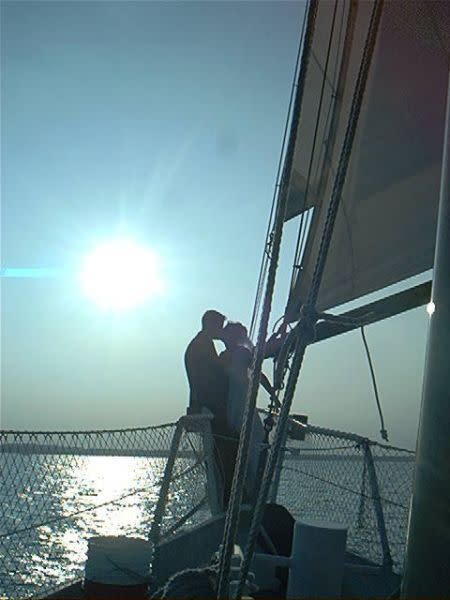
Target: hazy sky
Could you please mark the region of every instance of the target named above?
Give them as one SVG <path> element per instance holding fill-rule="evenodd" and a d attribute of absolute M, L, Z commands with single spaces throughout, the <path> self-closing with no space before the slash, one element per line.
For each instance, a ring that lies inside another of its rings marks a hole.
<path fill-rule="evenodd" d="M 101 428 L 154 424 L 176 419 L 185 409 L 188 395 L 183 364 L 184 348 L 198 329 L 203 310 L 216 307 L 233 319 L 249 323 L 272 195 L 304 5 L 296 2 L 3 2 L 1 6 L 1 198 L 2 268 L 46 267 L 60 270 L 54 278 L 2 279 L 1 428 Z M 317 345 L 308 350 L 294 405 L 295 412 L 306 412 L 316 424 L 378 436 L 379 424 L 360 333 L 352 333 Z M 388 429 L 393 443 L 415 445 L 428 315 L 422 308 L 368 328 L 367 335 L 372 351 Z M 98 243 L 119 233 L 131 236 L 153 249 L 160 258 L 165 292 L 136 310 L 118 315 L 103 312 L 83 296 L 76 275 L 85 254 Z M 279 318 L 286 302 L 296 222 L 289 224 L 273 315 Z M 259 405 L 267 404 L 262 392 Z"/>

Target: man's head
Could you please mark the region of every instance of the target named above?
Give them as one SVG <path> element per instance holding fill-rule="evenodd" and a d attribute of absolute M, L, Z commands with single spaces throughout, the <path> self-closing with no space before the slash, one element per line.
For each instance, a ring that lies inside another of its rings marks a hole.
<path fill-rule="evenodd" d="M 209 310 L 204 313 L 202 320 L 202 331 L 204 332 L 213 339 L 221 339 L 222 335 L 223 328 L 225 320 L 225 316 L 217 311 L 213 310 Z"/>

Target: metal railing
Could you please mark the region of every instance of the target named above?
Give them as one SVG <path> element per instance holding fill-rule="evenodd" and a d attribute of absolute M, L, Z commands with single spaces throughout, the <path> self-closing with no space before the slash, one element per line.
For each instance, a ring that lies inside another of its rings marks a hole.
<path fill-rule="evenodd" d="M 82 577 L 89 537 L 99 535 L 129 535 L 152 539 L 156 543 L 184 527 L 189 527 L 205 519 L 218 510 L 218 497 L 212 470 L 213 445 L 207 416 L 183 417 L 176 423 L 155 427 L 83 432 L 30 432 L 0 431 L 0 597 L 17 599 L 41 596 Z"/>
<path fill-rule="evenodd" d="M 153 517 L 149 539 L 156 545 L 163 539 L 179 530 L 190 518 L 207 505 L 211 514 L 216 514 L 222 510 L 220 496 L 220 486 L 215 468 L 214 447 L 210 424 L 213 415 L 188 415 L 181 418 L 176 425 L 169 454 L 161 484 L 160 492 Z M 177 498 L 176 488 L 182 483 L 190 480 L 193 473 L 199 466 L 203 469 L 206 477 L 206 488 L 201 498 L 193 500 L 192 491 L 190 499 L 192 506 L 189 510 L 182 511 L 181 515 L 177 514 L 179 506 L 175 506 L 175 514 L 171 508 L 170 498 Z M 194 454 L 195 463 L 181 469 L 177 467 L 177 459 L 180 454 L 181 445 L 185 434 L 196 435 L 201 443 L 201 447 L 196 447 L 191 443 L 191 448 Z M 175 523 L 170 522 L 174 516 L 176 519 Z"/>

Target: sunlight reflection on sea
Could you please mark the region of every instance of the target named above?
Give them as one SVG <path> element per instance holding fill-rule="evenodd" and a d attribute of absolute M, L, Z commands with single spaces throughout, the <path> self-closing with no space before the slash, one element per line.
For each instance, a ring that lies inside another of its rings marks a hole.
<path fill-rule="evenodd" d="M 127 535 L 147 538 L 158 493 L 165 460 L 160 458 L 109 456 L 78 456 L 74 466 L 73 456 L 69 464 L 64 460 L 64 456 L 44 456 L 34 456 L 32 461 L 21 457 L 20 470 L 16 469 L 14 480 L 2 481 L 0 496 L 2 506 L 0 517 L 0 596 L 19 597 L 34 594 L 39 587 L 47 588 L 49 581 L 56 586 L 79 577 L 83 570 L 86 557 L 88 538 L 98 535 Z M 1 459 L 2 472 L 8 473 L 13 470 L 6 462 L 15 460 L 14 455 L 5 454 Z M 20 534 L 6 535 L 6 533 L 21 530 Z"/>

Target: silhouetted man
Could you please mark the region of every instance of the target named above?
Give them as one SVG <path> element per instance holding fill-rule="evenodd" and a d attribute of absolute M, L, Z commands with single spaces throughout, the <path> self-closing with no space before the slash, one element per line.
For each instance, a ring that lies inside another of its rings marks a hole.
<path fill-rule="evenodd" d="M 215 310 L 207 310 L 202 318 L 202 329 L 189 344 L 185 354 L 185 363 L 190 389 L 190 397 L 188 414 L 201 413 L 203 408 L 209 409 L 214 417 L 211 423 L 211 428 L 214 439 L 214 455 L 218 470 L 222 474 L 223 482 L 226 487 L 223 498 L 225 505 L 228 500 L 229 492 L 227 483 L 232 477 L 234 466 L 234 456 L 230 449 L 230 437 L 227 425 L 227 408 L 228 388 L 227 375 L 215 349 L 214 340 L 221 339 L 225 320 L 225 316 Z"/>
<path fill-rule="evenodd" d="M 189 414 L 201 413 L 202 408 L 207 408 L 214 414 L 213 429 L 226 420 L 226 390 L 224 386 L 224 371 L 217 354 L 213 340 L 221 339 L 225 318 L 222 314 L 214 310 L 207 310 L 202 317 L 202 329 L 189 344 L 185 353 L 185 363 L 190 389 Z"/>

